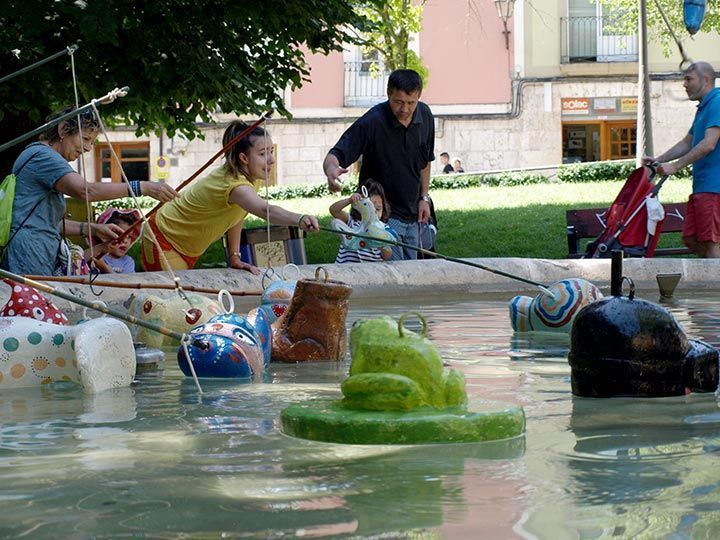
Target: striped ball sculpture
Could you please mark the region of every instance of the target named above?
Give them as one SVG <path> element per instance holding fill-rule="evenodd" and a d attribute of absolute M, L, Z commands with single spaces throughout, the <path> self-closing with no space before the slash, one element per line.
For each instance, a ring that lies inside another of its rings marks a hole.
<path fill-rule="evenodd" d="M 578 278 L 560 280 L 552 285 L 535 297 L 519 296 L 512 298 L 509 304 L 509 311 L 512 327 L 515 332 L 552 332 L 569 333 L 577 313 L 585 306 L 602 298 L 602 293 L 596 286 L 586 280 Z"/>

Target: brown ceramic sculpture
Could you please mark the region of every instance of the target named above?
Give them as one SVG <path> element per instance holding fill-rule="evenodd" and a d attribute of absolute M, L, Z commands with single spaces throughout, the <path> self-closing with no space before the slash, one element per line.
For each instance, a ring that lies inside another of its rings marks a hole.
<path fill-rule="evenodd" d="M 273 325 L 272 360 L 286 362 L 315 361 L 338 361 L 345 358 L 346 350 L 346 319 L 348 308 L 348 300 L 353 289 L 345 283 L 328 279 L 327 272 L 319 267 L 315 279 L 304 279 L 298 281 L 290 304 L 287 310 Z M 326 273 L 324 279 L 318 279 L 321 269 Z"/>

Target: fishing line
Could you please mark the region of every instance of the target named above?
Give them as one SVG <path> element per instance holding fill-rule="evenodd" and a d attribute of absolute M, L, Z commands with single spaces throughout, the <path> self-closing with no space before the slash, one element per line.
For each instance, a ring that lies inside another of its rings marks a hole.
<path fill-rule="evenodd" d="M 659 12 L 671 36 L 675 42 L 679 50 L 682 59 L 679 65 L 679 70 L 683 71 L 693 63 L 692 59 L 686 54 L 683 46 L 681 42 L 677 37 L 667 17 L 658 0 L 654 0 L 655 5 Z"/>
<path fill-rule="evenodd" d="M 345 235 L 352 236 L 368 240 L 378 241 L 393 246 L 408 248 L 433 257 L 450 261 L 480 269 L 515 280 L 538 287 L 545 292 L 553 296 L 551 292 L 547 289 L 547 285 L 521 277 L 516 275 L 462 259 L 445 255 L 403 242 L 387 240 L 349 231 L 338 231 L 331 228 L 320 226 L 319 230 L 332 233 L 341 236 Z"/>

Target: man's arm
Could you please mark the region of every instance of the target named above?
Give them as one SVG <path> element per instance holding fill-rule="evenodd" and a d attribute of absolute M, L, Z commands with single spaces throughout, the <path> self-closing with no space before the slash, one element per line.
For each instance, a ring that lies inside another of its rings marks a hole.
<path fill-rule="evenodd" d="M 429 202 L 422 199 L 423 196 L 427 196 L 429 193 L 429 188 L 431 168 L 431 162 L 428 162 L 422 170 L 420 174 L 420 196 L 421 198 L 418 202 L 418 221 L 424 223 L 428 221 L 430 217 L 430 209 Z"/>
<path fill-rule="evenodd" d="M 661 163 L 658 169 L 658 173 L 666 175 L 670 175 L 674 174 L 678 171 L 704 157 L 714 150 L 720 137 L 720 127 L 711 127 L 706 129 L 703 139 L 695 146 L 691 148 L 692 138 L 690 134 L 672 148 L 657 158 Z M 674 160 L 674 162 L 670 163 L 667 162 Z"/>

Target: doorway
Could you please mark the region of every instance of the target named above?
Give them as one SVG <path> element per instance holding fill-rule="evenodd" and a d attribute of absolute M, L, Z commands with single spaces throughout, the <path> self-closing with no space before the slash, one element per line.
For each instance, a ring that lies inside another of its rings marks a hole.
<path fill-rule="evenodd" d="M 626 159 L 633 159 L 636 154 L 636 144 L 637 130 L 635 121 L 623 120 L 616 121 L 598 120 L 562 122 L 562 151 L 563 163 L 571 163 Z"/>

